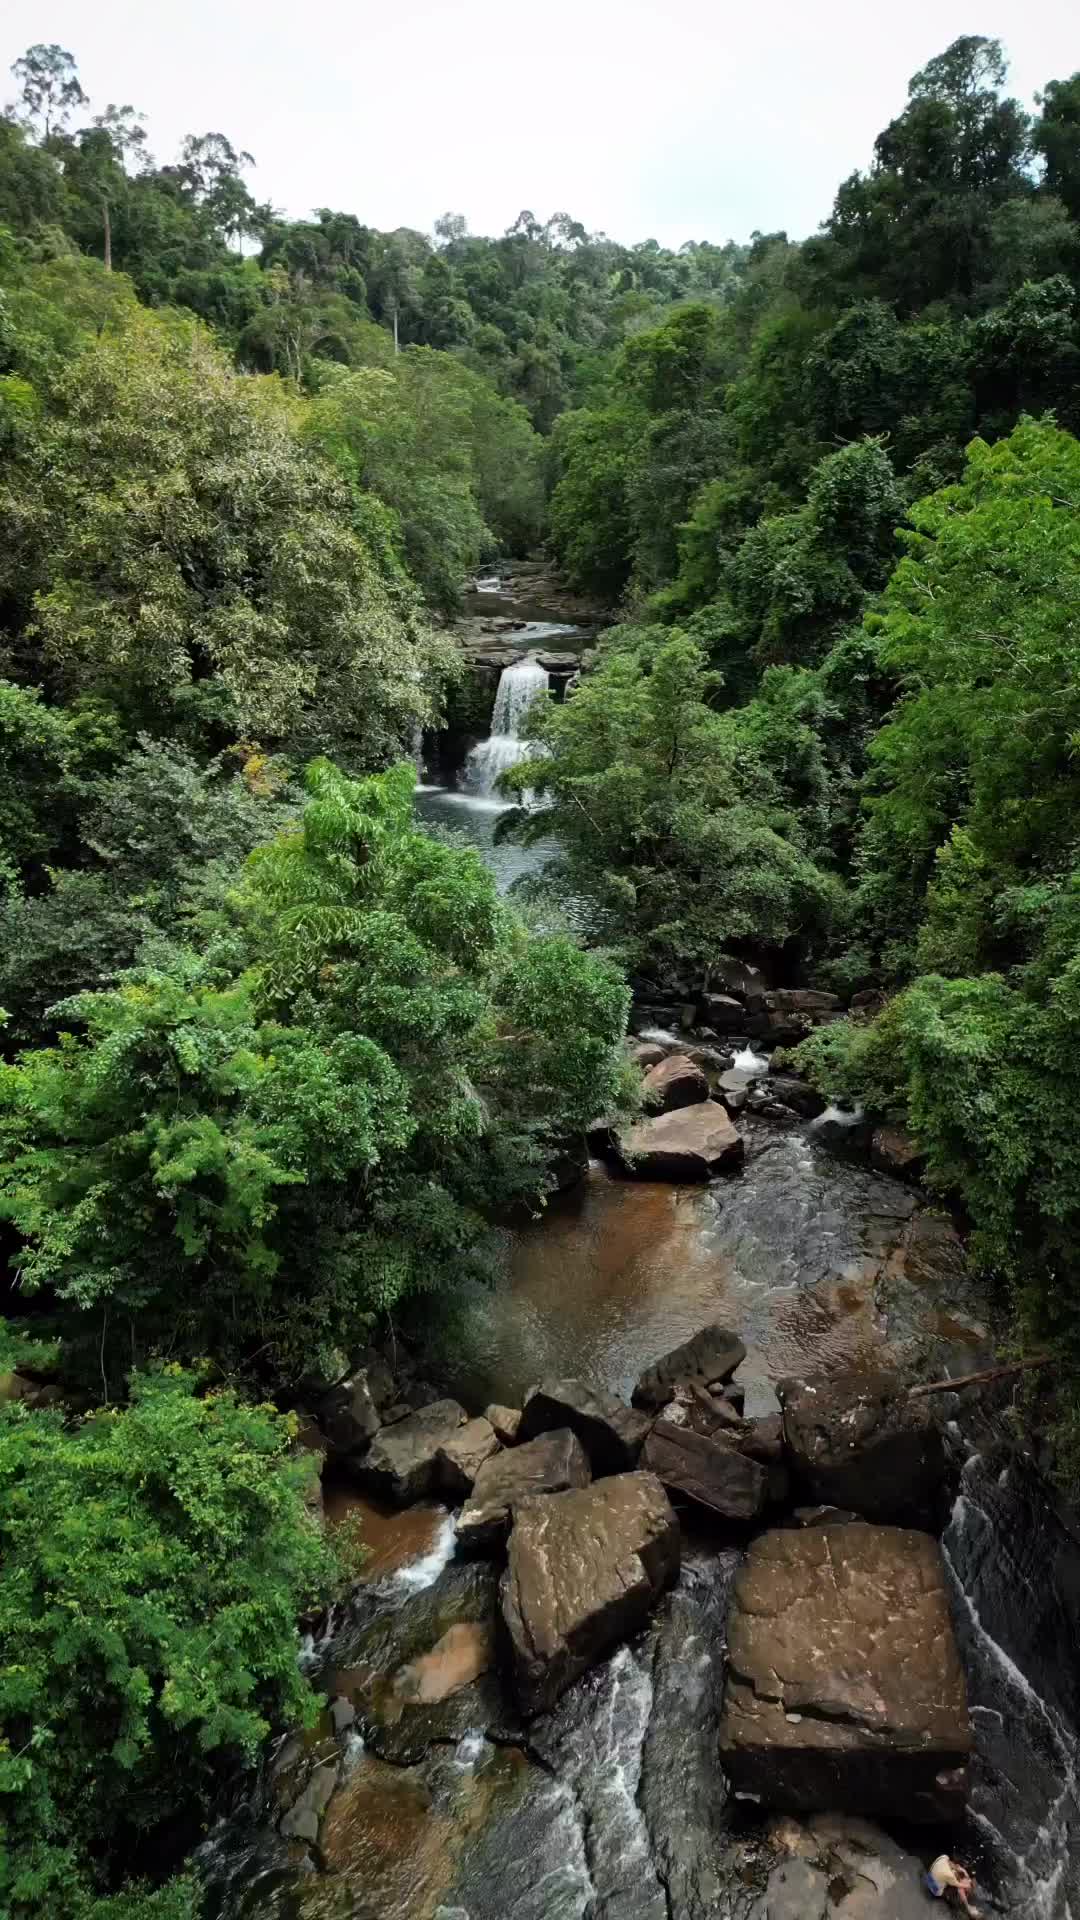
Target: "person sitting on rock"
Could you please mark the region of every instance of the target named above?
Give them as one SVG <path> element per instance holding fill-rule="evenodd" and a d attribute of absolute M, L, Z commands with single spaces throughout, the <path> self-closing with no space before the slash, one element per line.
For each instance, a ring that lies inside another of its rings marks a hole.
<path fill-rule="evenodd" d="M 979 1920 L 978 1910 L 972 1905 L 969 1897 L 974 1884 L 970 1874 L 946 1854 L 941 1854 L 933 1862 L 926 1873 L 926 1888 L 934 1898 L 943 1899 L 951 1892 L 955 1893 L 962 1908 L 974 1920 Z"/>

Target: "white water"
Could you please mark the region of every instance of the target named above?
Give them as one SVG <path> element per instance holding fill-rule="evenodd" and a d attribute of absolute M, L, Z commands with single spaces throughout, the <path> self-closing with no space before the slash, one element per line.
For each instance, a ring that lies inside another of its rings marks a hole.
<path fill-rule="evenodd" d="M 464 789 L 468 794 L 481 799 L 498 799 L 498 778 L 537 749 L 520 737 L 521 726 L 533 701 L 548 690 L 549 674 L 532 656 L 526 656 L 503 670 L 499 681 L 492 719 L 492 732 L 488 739 L 478 744 L 469 754 L 464 773 Z"/>
<path fill-rule="evenodd" d="M 860 1105 L 850 1109 L 831 1104 L 810 1123 L 811 1129 L 821 1129 L 830 1124 L 845 1128 L 853 1127 L 861 1123 L 865 1116 L 864 1110 Z"/>
<path fill-rule="evenodd" d="M 768 1070 L 769 1062 L 767 1058 L 754 1053 L 753 1049 L 749 1045 L 735 1051 L 733 1059 L 733 1067 L 738 1070 L 744 1071 L 749 1073 L 762 1074 Z"/>
<path fill-rule="evenodd" d="M 457 1540 L 454 1515 L 446 1511 L 441 1522 L 435 1541 L 427 1553 L 399 1568 L 386 1584 L 388 1589 L 401 1594 L 413 1595 L 434 1584 L 454 1556 Z"/>

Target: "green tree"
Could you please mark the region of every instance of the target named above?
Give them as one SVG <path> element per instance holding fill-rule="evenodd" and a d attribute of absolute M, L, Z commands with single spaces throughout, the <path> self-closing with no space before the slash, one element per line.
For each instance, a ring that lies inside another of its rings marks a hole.
<path fill-rule="evenodd" d="M 20 88 L 20 100 L 27 119 L 45 143 L 64 127 L 74 111 L 87 105 L 88 99 L 79 82 L 75 62 L 71 54 L 56 43 L 37 43 L 14 63 L 12 70 Z"/>
<path fill-rule="evenodd" d="M 5 1154 L 0 1207 L 23 1234 L 22 1280 L 94 1315 L 103 1366 L 118 1361 L 101 1316 L 132 1315 L 145 1341 L 166 1337 L 190 1351 L 213 1350 L 290 1380 L 302 1377 L 320 1348 L 360 1342 L 380 1309 L 477 1268 L 487 1214 L 514 1199 L 542 1197 L 553 1146 L 615 1098 L 627 994 L 616 974 L 565 941 L 533 945 L 502 907 L 479 857 L 438 844 L 411 824 L 412 768 L 355 784 L 323 761 L 308 769 L 309 800 L 300 826 L 254 854 L 236 900 L 238 935 L 204 953 L 164 953 L 106 992 L 81 994 L 59 1013 L 84 1033 L 62 1035 L 57 1047 L 23 1055 L 3 1081 Z"/>
<path fill-rule="evenodd" d="M 520 764 L 506 780 L 515 790 L 538 789 L 551 803 L 541 811 L 521 816 L 515 829 L 526 838 L 558 837 L 562 855 L 548 868 L 548 884 L 590 906 L 593 937 L 613 944 L 628 963 L 668 977 L 673 968 L 700 979 L 725 951 L 775 948 L 794 938 L 819 938 L 840 909 L 839 885 L 810 858 L 797 817 L 785 804 L 784 787 L 736 713 L 716 713 L 708 703 L 719 687 L 700 648 L 678 629 L 618 630 L 600 665 L 568 703 L 536 709 L 530 728 L 543 751 Z"/>
<path fill-rule="evenodd" d="M 290 1456 L 290 1424 L 268 1407 L 244 1406 L 230 1390 L 197 1396 L 192 1378 L 173 1368 L 131 1379 L 131 1402 L 70 1425 L 59 1412 L 0 1406 L 0 1642 L 7 1652 L 0 1675 L 0 1781 L 8 1830 L 0 1867 L 0 1901 L 14 1919 L 47 1913 L 62 1920 L 170 1920 L 194 1911 L 194 1886 L 181 1883 L 140 1903 L 134 1881 L 176 1863 L 174 1837 L 204 1816 L 226 1766 L 254 1759 L 270 1727 L 311 1721 L 316 1704 L 298 1668 L 297 1615 L 328 1592 L 339 1569 L 304 1504 L 311 1456 Z"/>

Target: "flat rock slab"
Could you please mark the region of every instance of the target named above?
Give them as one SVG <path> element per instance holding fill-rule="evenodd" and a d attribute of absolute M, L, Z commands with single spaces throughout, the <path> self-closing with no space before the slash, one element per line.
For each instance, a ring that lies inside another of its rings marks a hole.
<path fill-rule="evenodd" d="M 577 1435 L 588 1456 L 594 1474 L 601 1475 L 629 1471 L 635 1467 L 650 1424 L 649 1419 L 605 1390 L 573 1378 L 544 1381 L 526 1396 L 519 1431 L 520 1440 L 530 1440 L 543 1433 L 565 1428 Z"/>
<path fill-rule="evenodd" d="M 793 1470 L 814 1501 L 852 1509 L 869 1519 L 920 1524 L 932 1520 L 944 1472 L 944 1450 L 940 1430 L 926 1398 L 911 1399 L 896 1375 L 863 1373 L 812 1376 L 780 1384 L 785 1444 Z"/>
<path fill-rule="evenodd" d="M 804 1827 L 786 1815 L 774 1822 L 769 1838 L 780 1857 L 770 1875 L 765 1892 L 752 1910 L 748 1920 L 928 1920 L 930 1910 L 925 1885 L 925 1867 L 920 1857 L 903 1849 L 881 1828 L 855 1815 L 815 1814 Z"/>
<path fill-rule="evenodd" d="M 632 1395 L 633 1406 L 657 1412 L 671 1401 L 677 1387 L 698 1384 L 706 1389 L 726 1385 L 746 1356 L 746 1347 L 738 1334 L 718 1323 L 711 1323 L 662 1357 L 640 1375 Z"/>
<path fill-rule="evenodd" d="M 724 1170 L 741 1165 L 745 1146 L 724 1107 L 713 1101 L 704 1101 L 642 1122 L 618 1134 L 615 1148 L 623 1171 L 633 1177 L 648 1180 L 668 1180 L 678 1182 L 704 1182 Z"/>
<path fill-rule="evenodd" d="M 406 1505 L 431 1495 L 439 1488 L 439 1451 L 467 1421 L 464 1409 L 453 1399 L 443 1399 L 432 1403 L 380 1431 L 356 1471 L 360 1481 L 382 1497 L 398 1505 Z"/>
<path fill-rule="evenodd" d="M 527 1499 L 516 1507 L 501 1595 L 502 1613 L 510 1644 L 516 1692 L 523 1711 L 529 1714 L 549 1709 L 565 1689 L 602 1653 L 636 1629 L 680 1569 L 680 1527 L 662 1486 L 651 1473 L 637 1472 L 613 1476 L 584 1489 Z"/>
<path fill-rule="evenodd" d="M 484 1462 L 500 1451 L 500 1443 L 492 1425 L 484 1416 L 469 1420 L 440 1445 L 437 1456 L 437 1474 L 440 1487 L 453 1501 L 465 1499 L 472 1491 L 476 1476 Z"/>
<path fill-rule="evenodd" d="M 645 1073 L 642 1089 L 647 1107 L 666 1113 L 707 1101 L 709 1094 L 708 1081 L 704 1070 L 684 1053 L 672 1053 Z"/>
<path fill-rule="evenodd" d="M 745 1522 L 757 1517 L 765 1507 L 768 1490 L 768 1472 L 764 1465 L 748 1457 L 723 1440 L 711 1438 L 659 1419 L 650 1433 L 641 1456 L 642 1468 L 654 1472 L 672 1497 L 688 1499 L 724 1519 Z"/>
<path fill-rule="evenodd" d="M 964 1679 L 950 1621 L 943 1566 L 936 1541 L 910 1529 L 850 1525 L 768 1531 L 753 1542 L 735 1582 L 728 1626 L 728 1672 L 719 1744 L 722 1765 L 738 1791 L 755 1795 L 766 1807 L 882 1814 L 919 1822 L 954 1820 L 963 1809 L 970 1738 Z"/>
<path fill-rule="evenodd" d="M 487 1548 L 500 1544 L 508 1534 L 515 1504 L 523 1498 L 588 1486 L 591 1476 L 588 1458 L 578 1438 L 565 1426 L 492 1456 L 478 1471 L 472 1493 L 456 1520 L 458 1538 L 464 1547 Z"/>

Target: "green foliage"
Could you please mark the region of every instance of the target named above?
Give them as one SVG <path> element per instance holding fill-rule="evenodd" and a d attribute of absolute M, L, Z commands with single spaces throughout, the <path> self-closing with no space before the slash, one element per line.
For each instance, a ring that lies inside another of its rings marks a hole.
<path fill-rule="evenodd" d="M 530 730 L 546 752 L 521 763 L 506 780 L 518 791 L 534 787 L 549 798 L 550 807 L 519 819 L 517 831 L 530 839 L 557 835 L 563 852 L 549 879 L 591 903 L 596 937 L 616 943 L 627 959 L 654 967 L 686 962 L 700 970 L 732 945 L 779 946 L 795 936 L 820 936 L 839 909 L 839 885 L 809 857 L 797 818 L 786 806 L 783 779 L 770 763 L 760 714 L 748 726 L 741 715 L 716 713 L 708 702 L 718 689 L 700 648 L 685 634 L 656 628 L 616 632 L 600 665 L 570 702 L 535 710 Z"/>
<path fill-rule="evenodd" d="M 368 762 L 384 759 L 429 712 L 442 656 L 438 644 L 400 606 L 365 541 L 349 526 L 347 494 L 324 463 L 302 449 L 285 393 L 238 379 L 201 331 L 140 315 L 118 334 L 87 347 L 60 378 L 39 445 L 0 501 L 0 524 L 22 515 L 21 492 L 31 486 L 40 503 L 32 533 L 36 581 L 25 642 L 41 649 L 55 688 L 67 695 L 92 692 L 109 699 L 135 724 L 178 725 L 193 688 L 220 695 L 223 722 L 232 732 L 281 739 L 340 738 Z"/>
<path fill-rule="evenodd" d="M 544 1144 L 583 1127 L 617 1093 L 617 1042 L 625 1022 L 626 994 L 613 971 L 562 941 L 530 944 L 501 906 L 479 858 L 439 844 L 412 827 L 410 767 L 358 784 L 321 761 L 308 770 L 309 801 L 299 825 L 253 855 L 234 902 L 235 935 L 204 953 L 165 950 L 108 991 L 78 994 L 57 1016 L 82 1028 L 7 1070 L 1 1091 L 6 1142 L 0 1208 L 23 1235 L 22 1282 L 98 1315 L 114 1307 L 138 1316 L 146 1339 L 169 1337 L 195 1352 L 211 1347 L 238 1362 L 258 1350 L 263 1370 L 299 1379 L 317 1346 L 360 1341 L 377 1310 L 471 1269 L 490 1207 L 544 1190 Z"/>
<path fill-rule="evenodd" d="M 311 1459 L 289 1456 L 290 1426 L 269 1407 L 244 1406 L 230 1390 L 197 1396 L 192 1378 L 175 1369 L 132 1378 L 129 1406 L 105 1409 L 72 1427 L 57 1413 L 0 1406 L 0 1638 L 6 1653 L 0 1676 L 0 1782 L 7 1818 L 7 1843 L 0 1865 L 0 1901 L 13 1918 L 47 1913 L 69 1920 L 176 1920 L 194 1910 L 194 1887 L 177 1881 L 154 1896 L 122 1882 L 168 1863 L 177 1821 L 183 1831 L 204 1812 L 225 1765 L 254 1757 L 270 1725 L 310 1720 L 315 1703 L 298 1668 L 297 1613 L 327 1592 L 337 1570 L 329 1548 L 304 1508 Z"/>
<path fill-rule="evenodd" d="M 24 1046 L 54 1037 L 48 1009 L 76 992 L 107 985 L 120 969 L 130 966 L 147 939 L 216 923 L 237 867 L 253 846 L 272 837 L 299 810 L 300 796 L 273 760 L 250 749 L 219 757 L 202 768 L 184 749 L 142 737 L 113 771 L 93 782 L 77 823 L 83 867 L 48 866 L 47 884 L 30 893 L 14 891 L 0 909 L 0 1002 L 10 1015 L 6 1038 Z M 49 826 L 55 836 L 46 849 L 51 859 L 68 851 L 55 790 Z M 69 723 L 79 717 L 70 709 L 54 717 Z"/>

